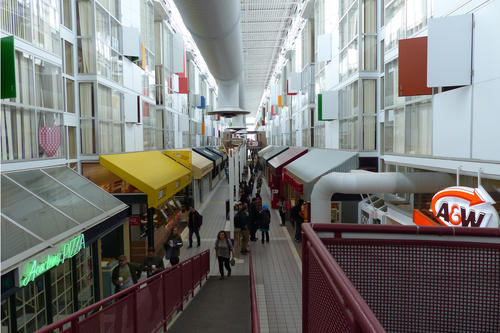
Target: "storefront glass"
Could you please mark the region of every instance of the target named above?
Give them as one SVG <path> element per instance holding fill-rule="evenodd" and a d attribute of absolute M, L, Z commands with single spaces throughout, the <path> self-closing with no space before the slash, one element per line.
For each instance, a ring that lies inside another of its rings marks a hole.
<path fill-rule="evenodd" d="M 57 266 L 50 271 L 51 289 L 52 309 L 53 321 L 57 321 L 74 312 L 73 295 L 73 289 L 71 264 L 71 260 L 66 260 L 65 262 Z"/>
<path fill-rule="evenodd" d="M 42 275 L 33 282 L 16 292 L 15 296 L 17 327 L 17 332 L 21 333 L 26 332 L 33 332 L 41 328 L 47 324 L 46 298 L 45 275 Z"/>
<path fill-rule="evenodd" d="M 78 309 L 84 308 L 94 303 L 95 302 L 94 287 L 94 283 L 93 258 L 92 247 L 87 247 L 74 257 L 74 259 L 76 262 L 77 293 L 78 299 Z"/>

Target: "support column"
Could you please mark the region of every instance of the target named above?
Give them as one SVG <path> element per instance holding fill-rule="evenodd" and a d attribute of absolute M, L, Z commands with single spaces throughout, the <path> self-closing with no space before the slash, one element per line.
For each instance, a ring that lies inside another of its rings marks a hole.
<path fill-rule="evenodd" d="M 234 162 L 232 149 L 229 149 L 228 154 L 228 166 L 229 188 L 229 217 L 230 227 L 229 225 L 230 233 L 230 238 L 234 239 Z"/>
<path fill-rule="evenodd" d="M 150 207 L 147 211 L 147 231 L 148 243 L 148 247 L 154 247 L 154 224 L 153 217 L 155 212 L 155 208 Z"/>

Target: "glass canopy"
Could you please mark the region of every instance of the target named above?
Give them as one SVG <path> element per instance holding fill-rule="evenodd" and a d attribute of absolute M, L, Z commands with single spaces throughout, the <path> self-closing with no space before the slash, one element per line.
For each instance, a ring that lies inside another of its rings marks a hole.
<path fill-rule="evenodd" d="M 125 204 L 100 188 L 90 181 L 66 166 L 5 173 L 1 174 L 1 251 L 2 273 L 9 271 L 18 264 L 36 254 L 88 229 L 127 208 Z"/>

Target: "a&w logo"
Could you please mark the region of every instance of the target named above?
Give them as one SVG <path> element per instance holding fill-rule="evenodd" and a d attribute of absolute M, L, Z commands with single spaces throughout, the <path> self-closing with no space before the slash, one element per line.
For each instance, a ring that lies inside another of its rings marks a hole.
<path fill-rule="evenodd" d="M 431 206 L 434 216 L 441 225 L 455 227 L 498 227 L 499 217 L 492 204 L 496 203 L 482 187 L 477 188 L 461 187 L 456 186 L 447 188 L 436 193 L 432 199 Z"/>

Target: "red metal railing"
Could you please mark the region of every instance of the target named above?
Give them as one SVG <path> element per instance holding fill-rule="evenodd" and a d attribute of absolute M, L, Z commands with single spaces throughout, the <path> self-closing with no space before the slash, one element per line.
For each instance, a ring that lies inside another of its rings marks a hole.
<path fill-rule="evenodd" d="M 250 252 L 249 257 L 249 265 L 250 285 L 251 307 L 252 333 L 260 333 L 260 324 L 258 308 L 257 301 L 255 283 L 253 268 L 252 254 Z"/>
<path fill-rule="evenodd" d="M 365 225 L 331 224 L 303 224 L 303 332 L 317 332 L 321 331 L 336 332 L 432 332 L 437 331 L 470 332 L 475 331 L 500 332 L 500 292 L 500 229 L 490 229 Z"/>
<path fill-rule="evenodd" d="M 102 332 L 156 332 L 162 328 L 166 331 L 167 321 L 176 311 L 183 308 L 184 301 L 189 298 L 190 294 L 194 296 L 194 291 L 197 286 L 202 284 L 203 278 L 207 279 L 210 268 L 210 251 L 207 250 L 181 262 L 175 266 L 167 269 L 110 297 L 98 302 L 40 330 L 39 333 L 54 332 L 65 332 L 78 333 L 89 332 L 93 333 Z"/>

